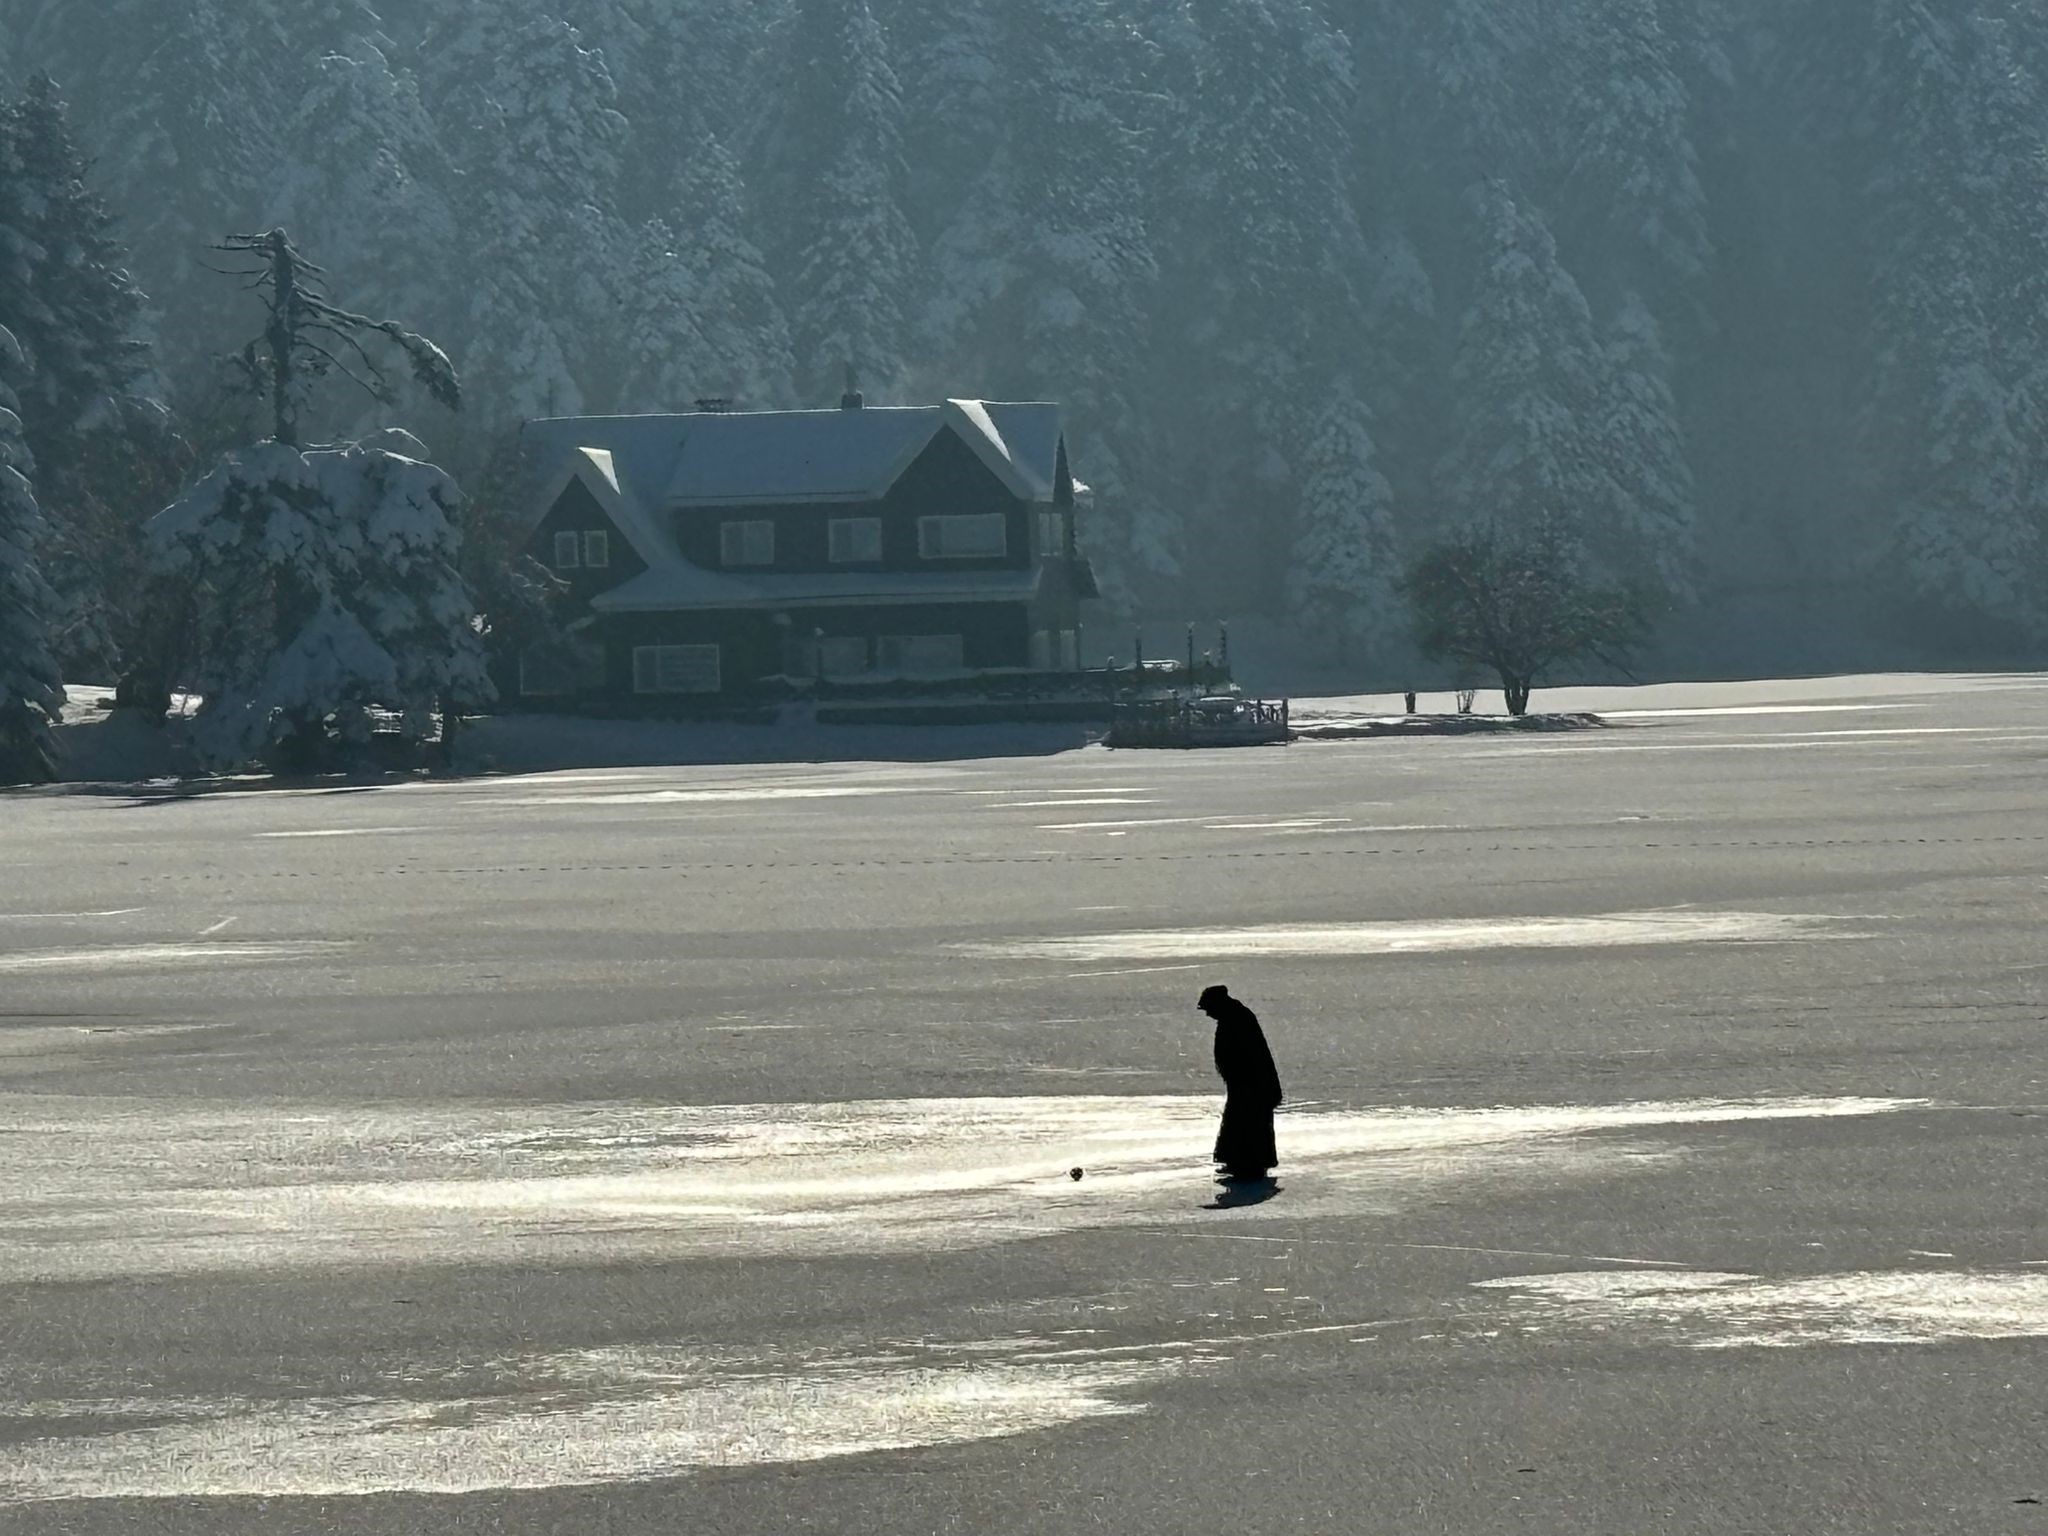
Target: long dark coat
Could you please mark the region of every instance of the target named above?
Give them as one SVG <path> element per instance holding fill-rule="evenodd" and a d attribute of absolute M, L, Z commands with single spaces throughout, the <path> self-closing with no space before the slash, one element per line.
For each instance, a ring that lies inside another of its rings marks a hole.
<path fill-rule="evenodd" d="M 1216 1066 L 1226 1086 L 1226 1101 L 1214 1156 L 1229 1174 L 1260 1178 L 1278 1163 L 1273 1113 L 1283 1101 L 1283 1091 L 1271 1053 L 1256 1015 L 1242 1003 L 1230 997 L 1218 1004 L 1214 1050 Z"/>

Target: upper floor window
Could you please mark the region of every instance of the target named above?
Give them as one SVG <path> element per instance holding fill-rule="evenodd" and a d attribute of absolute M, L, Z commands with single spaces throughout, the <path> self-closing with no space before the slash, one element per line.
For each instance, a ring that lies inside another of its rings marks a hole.
<path fill-rule="evenodd" d="M 879 562 L 883 557 L 882 521 L 878 518 L 831 518 L 828 525 L 829 557 L 833 563 L 852 563 Z"/>
<path fill-rule="evenodd" d="M 1042 509 L 1039 513 L 1039 548 L 1041 555 L 1056 556 L 1064 553 L 1063 520 L 1060 511 L 1056 509 Z"/>
<path fill-rule="evenodd" d="M 775 523 L 771 520 L 750 520 L 741 522 L 726 522 L 721 525 L 721 562 L 725 567 L 773 565 L 775 559 Z"/>
<path fill-rule="evenodd" d="M 992 514 L 929 516 L 918 519 L 920 556 L 925 559 L 955 559 L 1000 558 L 1008 553 L 1006 515 Z"/>
<path fill-rule="evenodd" d="M 553 567 L 558 570 L 570 570 L 578 568 L 581 563 L 582 538 L 577 532 L 565 531 L 555 533 L 553 543 Z"/>
<path fill-rule="evenodd" d="M 606 569 L 609 565 L 609 534 L 602 530 L 589 530 L 582 535 L 582 562 L 585 567 L 591 569 Z"/>

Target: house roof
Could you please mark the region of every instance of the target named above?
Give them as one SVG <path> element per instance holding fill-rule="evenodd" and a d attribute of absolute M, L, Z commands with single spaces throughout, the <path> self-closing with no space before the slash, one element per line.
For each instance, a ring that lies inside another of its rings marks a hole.
<path fill-rule="evenodd" d="M 1055 404 L 953 401 L 937 406 L 806 411 L 543 419 L 526 424 L 525 439 L 543 476 L 559 479 L 578 454 L 604 454 L 615 492 L 644 509 L 880 499 L 942 430 L 952 429 L 1020 500 L 1052 501 L 1058 477 L 1059 409 Z"/>
<path fill-rule="evenodd" d="M 581 483 L 604 510 L 645 564 L 651 567 L 673 562 L 681 558 L 660 519 L 650 515 L 643 502 L 624 487 L 613 452 L 597 448 L 577 447 L 548 480 L 538 504 L 544 509 L 557 502 L 570 483 Z"/>
<path fill-rule="evenodd" d="M 601 613 L 664 612 L 680 609 L 746 609 L 1029 600 L 1035 595 L 1043 575 L 1040 568 L 978 572 L 822 573 L 741 574 L 711 570 L 678 559 L 595 596 L 591 607 Z"/>
<path fill-rule="evenodd" d="M 682 557 L 666 512 L 686 508 L 822 502 L 871 502 L 882 498 L 942 431 L 952 430 L 1020 500 L 1053 501 L 1059 476 L 1060 417 L 1057 405 L 949 401 L 941 406 L 790 412 L 560 418 L 529 422 L 523 432 L 530 463 L 542 477 L 538 508 L 552 507 L 571 483 L 583 484 L 649 568 L 591 601 L 599 613 L 832 606 L 857 604 L 1029 600 L 1039 587 L 1040 571 L 861 573 L 739 573 L 706 569 Z"/>

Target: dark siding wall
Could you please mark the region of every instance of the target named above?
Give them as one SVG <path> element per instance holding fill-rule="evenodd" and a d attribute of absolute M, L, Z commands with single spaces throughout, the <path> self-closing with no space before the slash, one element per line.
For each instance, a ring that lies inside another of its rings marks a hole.
<path fill-rule="evenodd" d="M 1032 608 L 1019 602 L 862 608 L 792 609 L 788 627 L 776 625 L 767 613 L 750 611 L 615 615 L 599 620 L 606 654 L 607 695 L 648 706 L 687 705 L 698 695 L 635 695 L 632 651 L 641 646 L 715 644 L 721 647 L 721 679 L 726 695 L 744 695 L 758 680 L 784 672 L 784 638 L 802 640 L 821 635 L 829 639 L 861 638 L 873 642 L 885 637 L 961 635 L 965 665 L 971 669 L 1020 668 L 1029 665 L 1031 630 L 1048 625 L 1034 621 Z"/>
<path fill-rule="evenodd" d="M 941 432 L 899 480 L 885 500 L 885 536 L 904 551 L 903 569 L 1020 569 L 1032 564 L 1035 505 L 1020 502 L 953 431 Z M 1002 513 L 1008 521 L 1008 554 L 1001 559 L 925 561 L 918 559 L 918 518 L 936 515 L 977 515 Z"/>
<path fill-rule="evenodd" d="M 699 506 L 677 513 L 676 538 L 686 558 L 709 569 L 721 569 L 720 528 L 724 522 L 766 520 L 776 523 L 774 571 L 802 572 L 1003 570 L 1027 567 L 1033 561 L 1033 518 L 1036 508 L 1019 501 L 955 433 L 942 431 L 880 502 L 719 508 Z M 920 558 L 918 520 L 922 516 L 1001 514 L 1008 519 L 1008 554 L 1000 559 L 927 561 Z M 829 521 L 854 517 L 879 517 L 883 522 L 883 560 L 873 565 L 835 564 L 829 560 Z"/>
<path fill-rule="evenodd" d="M 607 694 L 651 706 L 684 705 L 705 700 L 699 695 L 637 695 L 634 688 L 633 651 L 641 646 L 716 644 L 721 647 L 721 681 L 726 695 L 743 694 L 759 679 L 779 672 L 781 665 L 780 632 L 764 612 L 702 612 L 615 615 L 599 619 L 606 653 Z"/>
<path fill-rule="evenodd" d="M 647 566 L 581 481 L 573 481 L 541 520 L 526 548 L 533 558 L 569 583 L 572 604 L 586 605 L 591 597 L 644 573 Z M 553 559 L 555 533 L 601 531 L 609 534 L 609 566 L 595 572 L 580 566 L 573 570 L 555 570 Z"/>
<path fill-rule="evenodd" d="M 1029 663 L 1029 609 L 1022 603 L 924 604 L 889 607 L 791 610 L 791 637 L 866 638 L 961 635 L 965 666 L 971 669 L 1023 667 Z"/>

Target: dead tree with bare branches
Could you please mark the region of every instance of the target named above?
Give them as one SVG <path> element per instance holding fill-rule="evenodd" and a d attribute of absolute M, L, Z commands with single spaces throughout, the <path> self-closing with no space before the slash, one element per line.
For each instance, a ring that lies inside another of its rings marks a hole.
<path fill-rule="evenodd" d="M 282 227 L 262 233 L 233 235 L 212 248 L 245 264 L 216 270 L 245 279 L 246 287 L 262 293 L 267 313 L 265 329 L 235 356 L 236 369 L 252 394 L 269 400 L 276 442 L 298 447 L 300 418 L 309 391 L 322 380 L 336 373 L 350 380 L 381 403 L 392 404 L 397 396 L 389 372 L 370 346 L 380 340 L 396 350 L 431 397 L 451 409 L 459 409 L 461 392 L 457 374 L 447 355 L 431 340 L 393 321 L 374 319 L 334 305 L 324 293 L 325 270 L 303 257 Z"/>

